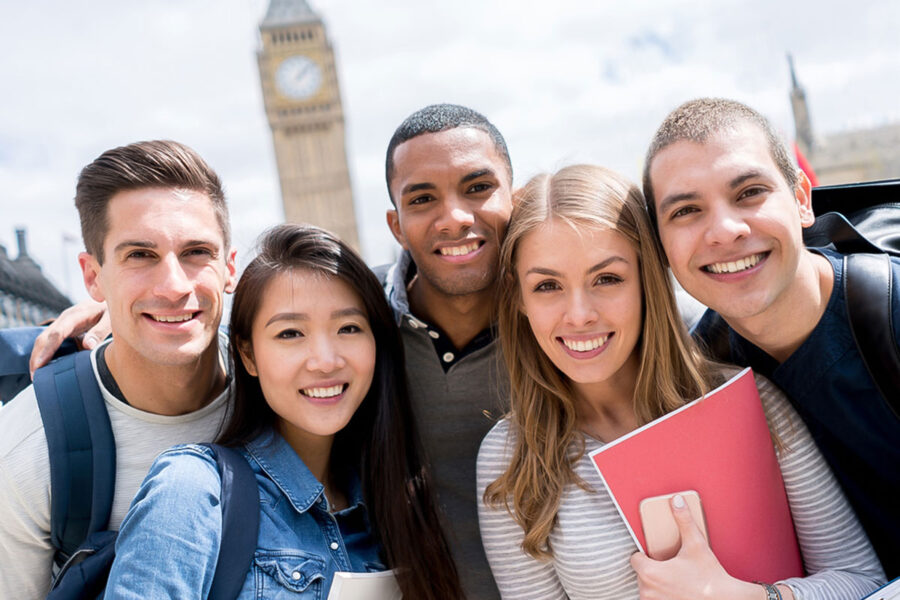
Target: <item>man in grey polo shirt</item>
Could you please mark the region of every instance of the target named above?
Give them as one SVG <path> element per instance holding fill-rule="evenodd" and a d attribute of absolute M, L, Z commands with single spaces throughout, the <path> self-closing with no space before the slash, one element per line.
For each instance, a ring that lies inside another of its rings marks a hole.
<path fill-rule="evenodd" d="M 481 114 L 462 106 L 444 104 L 429 106 L 410 115 L 396 130 L 387 148 L 386 179 L 393 208 L 387 211 L 387 222 L 404 252 L 384 276 L 385 292 L 397 318 L 403 336 L 410 389 L 441 502 L 447 517 L 449 535 L 462 580 L 469 598 L 499 598 L 483 549 L 478 528 L 475 488 L 475 461 L 481 440 L 508 404 L 506 376 L 498 359 L 498 343 L 492 330 L 500 245 L 511 214 L 512 167 L 505 142 L 497 129 Z"/>

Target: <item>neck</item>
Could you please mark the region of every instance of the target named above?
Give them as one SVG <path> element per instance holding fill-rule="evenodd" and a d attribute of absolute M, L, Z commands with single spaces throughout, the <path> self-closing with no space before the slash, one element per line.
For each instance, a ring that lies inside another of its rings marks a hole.
<path fill-rule="evenodd" d="M 309 434 L 285 421 L 280 419 L 278 428 L 280 433 L 316 479 L 324 485 L 326 497 L 332 510 L 339 510 L 346 507 L 347 503 L 345 496 L 332 481 L 331 472 L 331 453 L 334 436 L 318 436 Z"/>
<path fill-rule="evenodd" d="M 826 257 L 804 250 L 799 263 L 797 274 L 791 286 L 764 312 L 744 319 L 725 320 L 739 334 L 764 351 L 780 363 L 786 361 L 812 333 L 824 313 L 831 296 L 834 283 L 834 273 L 830 263 Z"/>
<path fill-rule="evenodd" d="M 113 340 L 105 353 L 108 368 L 128 403 L 135 408 L 150 413 L 168 416 L 174 416 L 193 412 L 205 406 L 223 392 L 226 380 L 224 368 L 220 363 L 217 344 L 213 344 L 194 361 L 183 365 L 161 365 L 148 362 L 146 358 Z"/>
<path fill-rule="evenodd" d="M 579 429 L 598 440 L 608 443 L 636 429 L 639 425 L 634 407 L 634 395 L 639 367 L 637 353 L 631 357 L 614 376 L 604 381 L 590 384 L 575 384 L 576 396 L 575 410 Z"/>
<path fill-rule="evenodd" d="M 417 277 L 412 280 L 408 289 L 408 296 L 411 312 L 419 318 L 437 326 L 446 334 L 457 349 L 462 349 L 478 334 L 491 325 L 495 316 L 494 305 L 496 294 L 496 284 L 480 291 L 464 295 L 447 295 L 425 284 Z"/>

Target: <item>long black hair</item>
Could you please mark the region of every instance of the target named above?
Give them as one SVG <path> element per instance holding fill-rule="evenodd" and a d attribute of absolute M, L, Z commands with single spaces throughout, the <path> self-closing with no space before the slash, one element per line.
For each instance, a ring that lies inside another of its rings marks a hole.
<path fill-rule="evenodd" d="M 259 253 L 245 269 L 235 290 L 230 323 L 230 344 L 234 370 L 234 390 L 233 411 L 218 441 L 226 445 L 238 445 L 248 442 L 276 423 L 277 417 L 265 401 L 258 379 L 248 373 L 239 356 L 238 348 L 250 343 L 253 323 L 267 286 L 279 273 L 302 269 L 334 277 L 348 284 L 361 298 L 376 344 L 375 368 L 371 387 L 351 420 L 334 438 L 331 465 L 351 465 L 358 469 L 373 528 L 384 549 L 388 565 L 398 570 L 398 580 L 404 597 L 443 600 L 463 597 L 456 568 L 441 526 L 433 490 L 424 461 L 407 387 L 403 350 L 400 334 L 380 283 L 356 252 L 331 233 L 313 226 L 284 224 L 270 230 L 261 237 Z"/>

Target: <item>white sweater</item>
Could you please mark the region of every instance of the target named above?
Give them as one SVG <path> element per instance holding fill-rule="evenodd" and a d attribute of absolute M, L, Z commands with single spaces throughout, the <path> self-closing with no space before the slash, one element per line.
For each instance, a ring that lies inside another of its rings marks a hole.
<path fill-rule="evenodd" d="M 482 442 L 477 462 L 477 486 L 480 528 L 487 556 L 503 598 L 547 600 L 564 598 L 600 600 L 638 598 L 637 578 L 629 562 L 630 556 L 638 550 L 587 454 L 603 446 L 602 442 L 586 436 L 586 454 L 574 466 L 575 471 L 594 491 L 589 493 L 576 485 L 568 485 L 563 492 L 558 514 L 558 522 L 549 536 L 554 555 L 548 563 L 539 561 L 522 552 L 523 532 L 503 507 L 491 509 L 481 501 L 486 486 L 498 478 L 507 467 L 514 439 L 509 420 L 505 419 L 496 424 Z M 785 580 L 799 600 L 824 599 L 856 600 L 876 589 L 884 580 L 884 574 L 870 544 L 832 474 L 799 417 L 781 392 L 768 379 L 756 377 L 765 411 L 776 433 L 789 450 L 778 457 L 807 576 Z"/>

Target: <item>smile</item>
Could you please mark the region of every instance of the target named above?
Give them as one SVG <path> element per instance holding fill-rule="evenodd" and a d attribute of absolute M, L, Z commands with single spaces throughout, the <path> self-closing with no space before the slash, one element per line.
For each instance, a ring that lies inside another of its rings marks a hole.
<path fill-rule="evenodd" d="M 578 352 L 589 352 L 596 349 L 605 344 L 611 334 L 606 334 L 606 335 L 587 340 L 569 340 L 565 338 L 559 338 L 568 349 Z"/>
<path fill-rule="evenodd" d="M 736 273 L 749 269 L 757 265 L 766 257 L 767 253 L 759 253 L 734 261 L 730 262 L 712 263 L 701 268 L 706 271 L 715 274 Z"/>
<path fill-rule="evenodd" d="M 198 313 L 189 313 L 181 315 L 156 315 L 150 314 L 149 316 L 154 320 L 158 322 L 167 323 L 172 323 L 185 322 L 190 320 L 194 318 Z"/>
<path fill-rule="evenodd" d="M 477 241 L 471 243 L 458 246 L 444 247 L 441 248 L 437 251 L 443 256 L 464 256 L 476 251 L 481 246 L 481 242 Z"/>
<path fill-rule="evenodd" d="M 301 394 L 308 397 L 315 398 L 332 398 L 340 395 L 349 384 L 339 384 L 335 386 L 306 388 L 300 390 Z"/>

